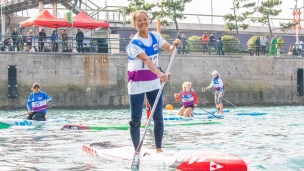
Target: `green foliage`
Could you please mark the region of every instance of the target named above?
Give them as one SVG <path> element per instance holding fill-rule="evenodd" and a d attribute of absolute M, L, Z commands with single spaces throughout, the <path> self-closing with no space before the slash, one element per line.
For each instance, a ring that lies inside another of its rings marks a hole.
<path fill-rule="evenodd" d="M 270 18 L 273 17 L 278 16 L 282 11 L 282 9 L 280 9 L 276 6 L 280 6 L 282 3 L 282 1 L 280 0 L 267 0 L 261 2 L 261 6 L 255 8 L 255 10 L 261 14 L 263 15 L 260 17 L 255 18 L 251 19 L 252 22 L 256 22 L 261 23 L 268 26 L 270 35 L 272 38 L 272 31 L 275 29 L 272 29 L 270 21 Z M 287 23 L 288 24 L 280 23 L 281 30 L 285 31 L 292 27 L 292 25 Z"/>
<path fill-rule="evenodd" d="M 126 15 L 130 15 L 131 13 L 139 10 L 152 11 L 152 8 L 156 6 L 155 4 L 146 3 L 145 0 L 132 0 L 126 9 Z M 152 16 L 149 16 L 149 18 L 151 22 L 155 19 L 155 15 L 152 14 Z M 127 22 L 127 23 L 131 23 L 129 19 Z"/>
<path fill-rule="evenodd" d="M 298 25 L 298 22 L 294 23 L 293 22 L 283 23 L 280 22 L 280 30 L 285 33 L 286 32 L 288 31 L 293 27 Z"/>
<path fill-rule="evenodd" d="M 236 30 L 238 36 L 238 32 L 239 28 L 243 28 L 241 29 L 245 30 L 248 28 L 249 24 L 245 24 L 244 21 L 247 20 L 247 17 L 255 13 L 254 9 L 253 8 L 251 12 L 250 9 L 254 7 L 256 3 L 255 2 L 245 3 L 244 4 L 242 0 L 233 0 L 233 6 L 232 11 L 233 9 L 233 14 L 227 14 L 224 16 L 225 24 L 226 29 L 231 31 L 232 30 Z M 237 15 L 237 10 L 241 9 L 242 8 L 246 8 L 246 11 L 242 13 L 238 14 Z"/>
<path fill-rule="evenodd" d="M 248 49 L 249 48 L 255 48 L 255 42 L 257 38 L 258 37 L 260 36 L 252 36 L 247 42 Z"/>
<path fill-rule="evenodd" d="M 223 42 L 223 48 L 224 52 L 239 52 L 240 49 L 239 44 L 239 40 L 236 38 L 230 35 L 225 35 L 221 37 Z"/>
<path fill-rule="evenodd" d="M 157 12 L 153 12 L 153 15 L 156 17 L 162 18 L 161 24 L 165 26 L 169 26 L 173 24 L 171 23 L 174 22 L 176 27 L 176 31 L 178 32 L 178 26 L 177 19 L 182 20 L 186 18 L 183 14 L 183 13 L 185 9 L 185 4 L 190 2 L 193 0 L 173 0 L 175 1 L 169 0 L 162 0 L 160 6 L 161 10 Z"/>
<path fill-rule="evenodd" d="M 188 42 L 190 51 L 193 52 L 200 52 L 201 50 L 201 37 L 199 36 L 192 36 L 188 38 Z"/>
<path fill-rule="evenodd" d="M 162 37 L 166 40 L 172 40 L 172 38 L 167 34 L 161 34 Z"/>

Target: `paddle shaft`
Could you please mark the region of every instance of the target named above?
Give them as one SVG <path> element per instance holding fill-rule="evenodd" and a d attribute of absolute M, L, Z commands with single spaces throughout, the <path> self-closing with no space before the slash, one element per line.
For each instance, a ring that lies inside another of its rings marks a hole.
<path fill-rule="evenodd" d="M 133 157 L 132 164 L 131 168 L 132 167 L 133 167 L 135 163 L 137 167 L 138 163 L 139 158 L 139 154 L 145 137 L 150 124 L 152 119 L 157 105 L 160 97 L 162 93 L 163 87 L 164 89 L 165 82 L 162 82 L 159 90 L 154 103 L 152 108 L 151 113 L 146 125 L 142 138 L 137 148 Z M 174 51 L 171 58 L 165 74 L 168 76 L 169 73 L 173 62 L 177 51 L 177 47 L 175 47 Z"/>
<path fill-rule="evenodd" d="M 232 105 L 236 108 L 238 107 L 232 103 L 224 98 L 225 97 L 222 97 L 223 99 L 224 100 L 228 103 Z M 208 89 L 210 91 L 214 94 L 214 92 L 212 90 Z"/>
<path fill-rule="evenodd" d="M 28 113 L 29 112 L 17 115 L 17 117 L 28 114 Z M 49 107 L 48 108 L 48 109 L 56 106 L 57 105 L 53 105 Z M 39 112 L 37 111 L 30 111 L 33 112 Z M 39 109 L 39 111 L 40 111 L 40 110 Z"/>
<path fill-rule="evenodd" d="M 224 119 L 213 114 L 202 108 L 199 108 L 202 110 L 215 117 L 220 119 Z"/>

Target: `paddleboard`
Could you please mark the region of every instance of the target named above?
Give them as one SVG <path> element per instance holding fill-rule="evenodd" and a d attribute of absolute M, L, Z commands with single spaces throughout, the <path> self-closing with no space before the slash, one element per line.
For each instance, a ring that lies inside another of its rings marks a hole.
<path fill-rule="evenodd" d="M 236 114 L 241 116 L 242 115 L 256 116 L 262 115 L 266 115 L 268 113 L 266 112 L 240 112 Z"/>
<path fill-rule="evenodd" d="M 6 129 L 11 127 L 11 125 L 10 124 L 2 123 L 0 121 L 0 129 Z"/>
<path fill-rule="evenodd" d="M 181 150 L 171 150 L 165 151 L 161 153 L 155 154 L 155 149 L 148 149 L 142 146 L 140 154 L 140 168 L 144 166 L 156 168 L 158 169 L 165 168 L 175 169 L 183 171 L 247 171 L 247 165 L 240 157 L 230 154 L 212 151 L 203 151 Z M 103 143 L 95 143 L 88 145 L 83 145 L 82 150 L 87 153 L 96 157 L 100 158 L 104 160 L 117 161 L 126 161 L 131 167 L 131 163 L 135 149 L 131 146 L 124 146 L 110 145 L 108 141 Z"/>
<path fill-rule="evenodd" d="M 0 123 L 1 123 L 17 126 L 30 126 L 39 124 L 52 123 L 64 123 L 68 121 L 64 118 L 56 117 L 51 118 L 47 119 L 47 121 L 38 121 L 23 119 L 0 119 Z"/>
<path fill-rule="evenodd" d="M 73 130 L 128 130 L 130 126 L 128 124 L 110 125 L 94 125 L 76 124 L 70 123 L 65 125 L 60 129 L 64 130 L 68 130 L 66 129 Z M 164 122 L 165 126 L 190 126 L 204 124 L 220 124 L 220 122 L 212 121 L 192 121 L 187 122 Z M 140 126 L 143 128 L 145 128 L 145 126 Z M 152 123 L 151 126 L 153 125 Z"/>
<path fill-rule="evenodd" d="M 224 118 L 224 115 L 222 114 L 215 114 L 213 115 L 194 115 L 194 117 L 190 117 L 178 116 L 167 116 L 162 118 L 165 120 L 181 120 L 185 121 L 192 120 L 198 120 L 207 119 L 220 118 Z"/>
<path fill-rule="evenodd" d="M 217 110 L 207 110 L 205 111 L 200 109 L 194 109 L 193 114 L 196 115 L 204 115 L 217 114 Z M 175 115 L 177 114 L 179 110 L 163 110 L 163 114 L 175 114 Z M 228 113 L 231 111 L 228 109 L 224 109 L 224 111 L 223 109 L 224 113 Z M 207 113 L 206 111 L 207 111 L 209 112 Z"/>

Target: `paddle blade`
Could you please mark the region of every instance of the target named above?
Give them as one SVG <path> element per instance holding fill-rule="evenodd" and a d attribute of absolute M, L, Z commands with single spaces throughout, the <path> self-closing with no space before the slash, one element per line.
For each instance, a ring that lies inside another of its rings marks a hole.
<path fill-rule="evenodd" d="M 131 165 L 131 169 L 134 170 L 138 170 L 140 165 L 140 152 L 143 142 L 144 141 L 140 141 L 140 142 L 133 156 L 132 162 Z"/>

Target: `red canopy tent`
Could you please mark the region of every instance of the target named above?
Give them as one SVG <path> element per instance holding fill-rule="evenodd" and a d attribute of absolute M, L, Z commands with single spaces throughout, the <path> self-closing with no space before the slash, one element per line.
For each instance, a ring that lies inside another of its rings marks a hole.
<path fill-rule="evenodd" d="M 21 27 L 36 26 L 47 27 L 52 28 L 67 27 L 71 27 L 71 24 L 70 24 L 65 20 L 58 19 L 53 16 L 46 10 L 44 10 L 39 14 L 31 18 L 19 23 Z"/>
<path fill-rule="evenodd" d="M 109 23 L 100 21 L 97 21 L 88 16 L 86 12 L 82 11 L 77 15 L 73 17 L 73 27 L 79 28 L 90 29 L 94 29 L 102 27 L 103 28 L 107 28 L 109 27 Z"/>

